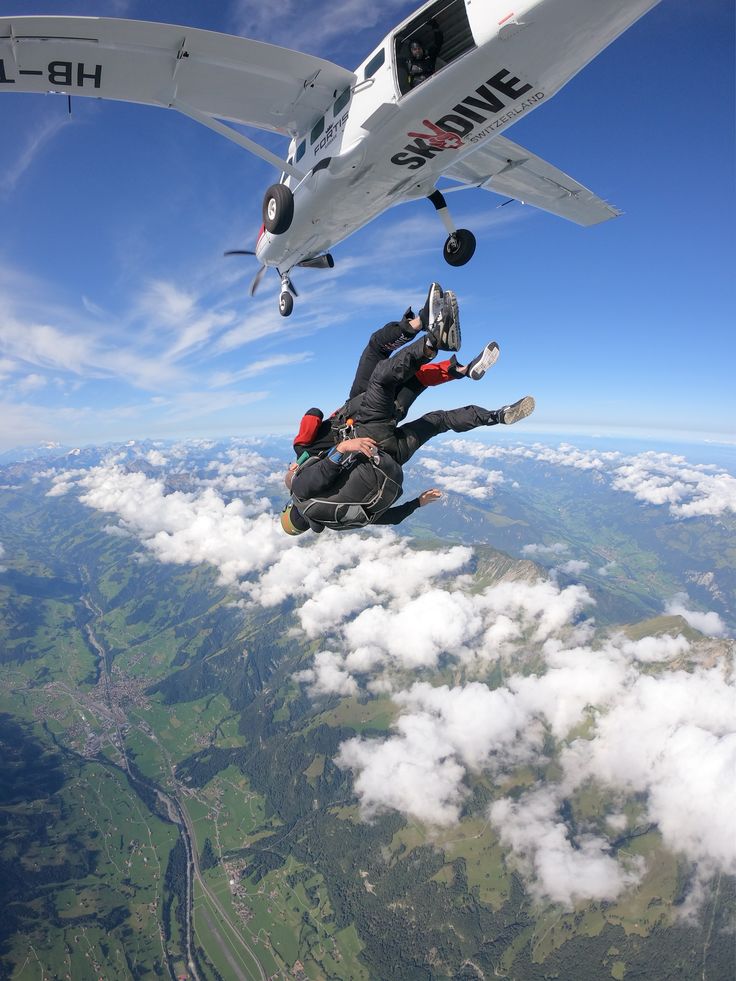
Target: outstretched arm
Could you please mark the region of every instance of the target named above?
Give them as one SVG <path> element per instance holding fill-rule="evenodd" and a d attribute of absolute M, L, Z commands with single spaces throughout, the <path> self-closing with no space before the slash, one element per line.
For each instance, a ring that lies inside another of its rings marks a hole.
<path fill-rule="evenodd" d="M 372 523 L 379 525 L 397 525 L 403 521 L 417 509 L 435 501 L 442 497 L 441 491 L 435 488 L 424 492 L 417 498 L 398 506 L 390 508 Z"/>
<path fill-rule="evenodd" d="M 418 499 L 420 506 L 425 506 L 428 504 L 438 500 L 442 497 L 442 493 L 438 488 L 434 488 L 421 493 Z"/>

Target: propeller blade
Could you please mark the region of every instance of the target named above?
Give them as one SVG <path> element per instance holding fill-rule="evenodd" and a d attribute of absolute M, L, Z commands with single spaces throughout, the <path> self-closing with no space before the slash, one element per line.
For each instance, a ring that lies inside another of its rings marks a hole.
<path fill-rule="evenodd" d="M 251 297 L 255 295 L 257 289 L 265 272 L 267 267 L 263 264 L 258 270 L 255 276 L 250 285 L 249 293 Z"/>
<path fill-rule="evenodd" d="M 247 250 L 230 250 L 223 252 L 224 256 L 233 255 L 256 255 L 255 251 Z"/>

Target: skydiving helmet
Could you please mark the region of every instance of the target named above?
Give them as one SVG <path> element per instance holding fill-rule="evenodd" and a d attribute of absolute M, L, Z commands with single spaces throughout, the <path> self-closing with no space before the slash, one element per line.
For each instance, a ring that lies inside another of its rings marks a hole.
<path fill-rule="evenodd" d="M 284 507 L 281 513 L 280 518 L 281 526 L 285 533 L 291 536 L 298 536 L 305 532 L 307 528 L 298 527 L 292 520 L 292 515 L 293 503 L 289 502 Z"/>

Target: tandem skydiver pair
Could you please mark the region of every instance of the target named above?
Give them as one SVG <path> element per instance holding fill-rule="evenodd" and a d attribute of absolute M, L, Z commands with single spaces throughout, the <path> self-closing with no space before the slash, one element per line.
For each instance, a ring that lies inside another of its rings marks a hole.
<path fill-rule="evenodd" d="M 320 534 L 326 528 L 338 531 L 360 528 L 370 524 L 397 525 L 417 509 L 442 497 L 439 489 L 431 488 L 412 501 L 394 506 L 402 492 L 404 464 L 431 438 L 446 431 L 465 432 L 484 426 L 514 423 L 531 415 L 535 404 L 531 395 L 492 411 L 477 405 L 430 412 L 409 423 L 401 425 L 415 399 L 429 387 L 464 378 L 479 381 L 498 358 L 500 348 L 494 340 L 465 366 L 454 356 L 462 344 L 457 296 L 432 282 L 425 303 L 416 317 L 410 307 L 399 322 L 390 322 L 373 334 L 362 354 L 346 403 L 326 420 L 321 410 L 313 407 L 304 414 L 293 446 L 298 460 L 289 467 L 284 481 L 292 496 L 280 515 L 284 532 L 297 536 L 310 529 Z M 453 354 L 449 360 L 434 363 L 439 350 Z"/>

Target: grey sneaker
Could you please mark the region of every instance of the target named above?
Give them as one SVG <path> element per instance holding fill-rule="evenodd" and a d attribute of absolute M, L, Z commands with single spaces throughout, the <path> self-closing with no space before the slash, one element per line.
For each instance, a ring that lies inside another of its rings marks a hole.
<path fill-rule="evenodd" d="M 502 407 L 498 412 L 500 422 L 507 425 L 515 423 L 531 415 L 535 407 L 535 399 L 531 396 L 527 396 L 512 404 Z"/>
<path fill-rule="evenodd" d="M 442 297 L 442 312 L 428 329 L 427 340 L 436 350 L 459 351 L 461 344 L 461 336 L 457 298 L 453 291 L 447 290 Z"/>
<path fill-rule="evenodd" d="M 430 285 L 425 303 L 418 315 L 423 329 L 427 330 L 432 328 L 442 311 L 442 305 L 443 291 L 439 283 L 433 282 Z"/>
<path fill-rule="evenodd" d="M 487 370 L 495 364 L 498 359 L 500 351 L 498 344 L 494 341 L 488 343 L 480 354 L 470 361 L 467 367 L 467 376 L 473 380 L 479 380 L 483 377 Z"/>

